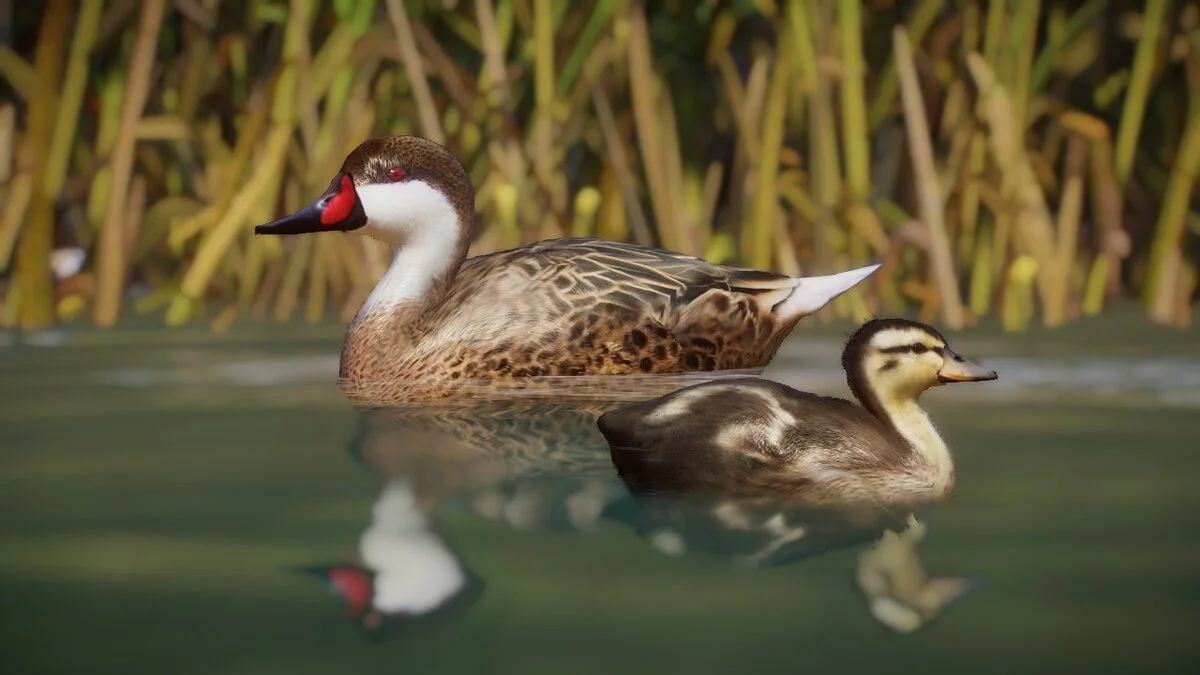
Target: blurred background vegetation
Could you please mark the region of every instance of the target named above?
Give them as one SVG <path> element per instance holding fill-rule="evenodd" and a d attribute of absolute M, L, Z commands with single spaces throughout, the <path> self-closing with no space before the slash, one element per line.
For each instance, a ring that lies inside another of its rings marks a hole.
<path fill-rule="evenodd" d="M 168 325 L 205 320 L 219 331 L 240 318 L 312 322 L 351 317 L 387 264 L 389 252 L 366 237 L 331 233 L 289 238 L 253 237 L 252 228 L 319 195 L 347 152 L 370 134 L 420 134 L 448 145 L 469 168 L 477 189 L 477 254 L 549 237 L 579 235 L 654 244 L 718 261 L 801 274 L 825 273 L 881 260 L 884 267 L 825 316 L 912 311 L 951 330 L 997 314 L 1010 331 L 1095 314 L 1128 295 L 1156 322 L 1186 327 L 1197 297 L 1200 230 L 1195 181 L 1200 165 L 1200 2 L 984 0 L 247 0 L 0 0 L 0 322 L 30 330 L 73 319 L 108 326 L 129 313 L 160 313 Z"/>

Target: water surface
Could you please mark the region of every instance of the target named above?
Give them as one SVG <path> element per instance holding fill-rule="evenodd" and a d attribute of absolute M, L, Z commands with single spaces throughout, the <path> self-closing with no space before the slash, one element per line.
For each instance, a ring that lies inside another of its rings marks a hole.
<path fill-rule="evenodd" d="M 622 519 L 595 519 L 592 504 L 622 497 L 603 448 L 570 452 L 557 475 L 530 457 L 477 459 L 467 451 L 370 432 L 332 383 L 341 328 L 238 326 L 228 335 L 134 325 L 114 331 L 71 331 L 59 347 L 0 346 L 0 520 L 1 667 L 11 673 L 263 673 L 400 672 L 575 673 L 640 672 L 858 673 L 889 668 L 930 673 L 1194 672 L 1200 623 L 1200 343 L 1196 333 L 1154 328 L 1129 315 L 1116 314 L 1060 330 L 1011 337 L 987 327 L 949 338 L 959 351 L 999 370 L 999 382 L 935 390 L 924 400 L 957 456 L 959 489 L 951 503 L 928 514 L 919 559 L 931 575 L 977 575 L 987 583 L 911 634 L 899 634 L 873 618 L 853 581 L 859 549 L 838 550 L 791 565 L 754 570 L 717 555 L 667 555 Z M 292 568 L 352 560 L 386 483 L 401 475 L 438 506 L 439 532 L 486 585 L 475 604 L 440 625 L 373 640 L 345 617 L 343 604 L 323 583 Z M 836 358 L 847 326 L 813 326 L 797 331 L 766 375 L 796 386 L 844 395 Z"/>

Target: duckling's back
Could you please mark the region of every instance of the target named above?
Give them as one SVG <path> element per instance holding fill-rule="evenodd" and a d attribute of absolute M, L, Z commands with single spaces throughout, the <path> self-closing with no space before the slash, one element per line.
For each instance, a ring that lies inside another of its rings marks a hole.
<path fill-rule="evenodd" d="M 695 385 L 658 398 L 607 412 L 598 419 L 598 425 L 609 444 L 613 462 L 625 483 L 635 491 L 714 492 L 752 496 L 768 492 L 805 493 L 835 493 L 844 486 L 848 496 L 852 496 L 861 473 L 904 462 L 904 442 L 865 409 L 847 400 L 802 392 L 782 384 L 758 378 L 741 378 Z"/>

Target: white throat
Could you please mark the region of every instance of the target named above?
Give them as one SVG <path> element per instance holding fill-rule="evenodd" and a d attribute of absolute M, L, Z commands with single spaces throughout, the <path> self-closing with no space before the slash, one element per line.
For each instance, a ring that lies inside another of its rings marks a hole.
<path fill-rule="evenodd" d="M 906 397 L 902 399 L 881 399 L 880 403 L 889 417 L 896 430 L 909 444 L 920 457 L 923 464 L 932 471 L 933 487 L 936 494 L 942 494 L 952 486 L 954 479 L 954 465 L 948 447 L 940 435 L 928 414 L 921 408 L 916 399 Z"/>
<path fill-rule="evenodd" d="M 466 576 L 456 557 L 436 533 L 430 532 L 426 516 L 420 510 L 409 487 L 401 481 L 392 481 L 385 486 L 373 509 L 373 522 L 360 538 L 360 553 L 363 564 L 375 572 L 373 605 L 385 613 L 421 614 L 434 610 L 456 594 L 466 582 Z"/>
<path fill-rule="evenodd" d="M 422 181 L 412 180 L 393 184 L 371 184 L 358 187 L 357 192 L 368 220 L 364 233 L 393 247 L 395 251 L 392 263 L 364 303 L 363 311 L 385 311 L 399 305 L 417 301 L 428 293 L 434 280 L 455 262 L 463 227 L 457 211 L 443 192 Z"/>

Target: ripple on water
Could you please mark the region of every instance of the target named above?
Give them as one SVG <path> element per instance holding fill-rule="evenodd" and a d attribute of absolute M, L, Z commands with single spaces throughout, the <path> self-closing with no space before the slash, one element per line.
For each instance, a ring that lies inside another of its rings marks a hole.
<path fill-rule="evenodd" d="M 1185 356 L 1141 357 L 1048 357 L 1002 356 L 982 359 L 1000 374 L 1000 378 L 983 386 L 955 388 L 955 399 L 971 399 L 976 401 L 1055 398 L 1065 397 L 1135 404 L 1153 403 L 1178 407 L 1200 407 L 1200 358 Z M 129 387 L 180 386 L 219 386 L 252 387 L 329 383 L 336 382 L 338 366 L 337 355 L 315 355 L 207 360 L 150 367 L 130 367 L 96 371 L 91 378 L 96 383 Z M 784 355 L 767 369 L 765 376 L 802 388 L 845 396 L 844 375 L 835 359 L 824 358 L 824 350 L 817 349 L 802 356 Z"/>

